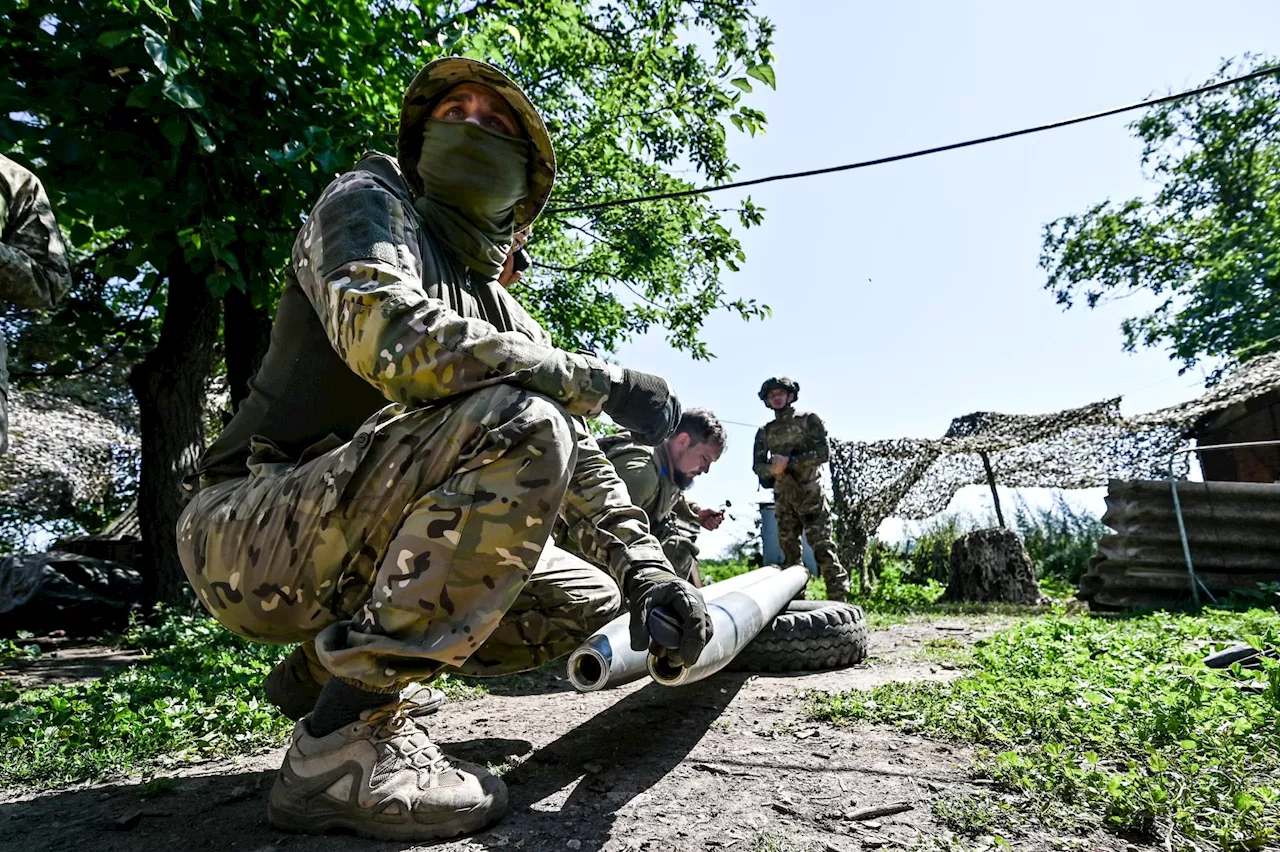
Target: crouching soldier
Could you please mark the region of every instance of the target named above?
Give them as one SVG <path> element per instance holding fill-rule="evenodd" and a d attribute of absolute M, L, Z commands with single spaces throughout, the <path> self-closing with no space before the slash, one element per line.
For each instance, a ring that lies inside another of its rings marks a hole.
<path fill-rule="evenodd" d="M 372 154 L 327 186 L 296 240 L 267 355 L 239 411 L 201 461 L 201 488 L 178 522 L 180 556 L 189 579 L 205 607 L 229 630 L 264 643 L 303 643 L 268 679 L 270 698 L 300 720 L 269 798 L 269 819 L 280 828 L 310 832 L 339 828 L 378 838 L 417 842 L 477 830 L 499 818 L 508 806 L 504 783 L 483 769 L 442 755 L 414 715 L 423 712 L 423 690 L 407 690 L 449 670 L 484 676 L 529 669 L 567 653 L 624 605 L 632 612 L 632 646 L 647 647 L 646 616 L 654 606 L 665 606 L 681 624 L 681 659 L 696 661 L 711 631 L 700 592 L 677 576 L 581 418 L 603 411 L 644 440 L 661 443 L 678 425 L 681 406 L 662 379 L 554 348 L 547 334 L 498 283 L 517 232 L 529 227 L 549 198 L 555 163 L 545 123 L 522 91 L 494 67 L 450 57 L 428 64 L 409 85 L 401 111 L 397 157 Z M 567 514 L 575 545 L 608 572 L 547 544 L 554 520 Z"/>
<path fill-rule="evenodd" d="M 627 487 L 633 503 L 645 513 L 651 530 L 658 539 L 676 574 L 697 586 L 701 586 L 697 560 L 699 552 L 695 542 L 698 528 L 714 530 L 725 520 L 723 510 L 700 508 L 686 499 L 684 491 L 722 455 L 727 441 L 723 427 L 711 411 L 693 408 L 684 413 L 673 435 L 657 447 L 648 446 L 626 433 L 600 439 L 600 446 Z"/>

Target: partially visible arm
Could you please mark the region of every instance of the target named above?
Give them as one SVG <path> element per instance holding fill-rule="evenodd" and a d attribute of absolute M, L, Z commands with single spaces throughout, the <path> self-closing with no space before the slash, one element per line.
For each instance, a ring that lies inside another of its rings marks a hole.
<path fill-rule="evenodd" d="M 411 405 L 432 401 L 499 383 L 514 384 L 556 399 L 569 413 L 593 415 L 602 410 L 613 384 L 614 372 L 601 360 L 539 344 L 519 332 L 501 332 L 485 321 L 465 318 L 424 293 L 415 214 L 373 179 L 355 171 L 338 178 L 328 187 L 294 244 L 293 263 L 299 281 L 326 330 L 333 348 L 352 370 L 382 392 L 388 399 Z"/>
<path fill-rule="evenodd" d="M 627 488 L 580 418 L 574 417 L 577 446 L 577 460 L 561 511 L 568 527 L 568 537 L 587 561 L 606 567 L 625 594 L 626 580 L 636 563 L 667 563 L 657 539 L 651 536 L 645 513 L 633 503 Z"/>
<path fill-rule="evenodd" d="M 700 507 L 690 501 L 682 494 L 677 500 L 673 509 L 673 514 L 687 521 L 698 523 L 699 517 Z"/>
<path fill-rule="evenodd" d="M 769 452 L 764 429 L 762 428 L 757 431 L 754 442 L 753 453 L 753 471 L 762 482 L 773 478 L 769 457 Z"/>
<path fill-rule="evenodd" d="M 43 187 L 31 173 L 9 160 L 0 157 L 0 281 L 0 298 L 28 308 L 49 309 L 70 289 L 71 281 L 65 243 Z"/>

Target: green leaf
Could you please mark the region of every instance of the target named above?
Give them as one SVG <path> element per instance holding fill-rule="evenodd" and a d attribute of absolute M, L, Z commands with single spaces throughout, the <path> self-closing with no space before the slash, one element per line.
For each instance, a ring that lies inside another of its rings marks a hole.
<path fill-rule="evenodd" d="M 203 0 L 189 0 L 189 4 L 192 14 L 196 21 L 201 21 L 203 16 Z"/>
<path fill-rule="evenodd" d="M 152 0 L 143 0 L 146 6 L 158 15 L 167 20 L 175 20 L 167 0 L 162 5 Z"/>
<path fill-rule="evenodd" d="M 102 33 L 97 40 L 99 43 L 108 48 L 114 48 L 128 40 L 137 36 L 137 33 L 133 31 L 115 30 Z"/>
<path fill-rule="evenodd" d="M 776 76 L 771 66 L 762 64 L 760 65 L 749 67 L 746 72 L 749 76 L 766 84 L 772 89 L 776 89 Z"/>
<path fill-rule="evenodd" d="M 166 77 L 171 76 L 171 68 L 168 59 L 168 49 L 161 37 L 150 28 L 143 26 L 145 48 L 159 71 Z"/>
<path fill-rule="evenodd" d="M 161 124 L 161 130 L 164 135 L 175 148 L 179 148 L 186 137 L 187 131 L 187 122 L 177 115 L 173 115 L 165 118 Z"/>
<path fill-rule="evenodd" d="M 155 86 L 150 82 L 146 82 L 133 87 L 127 97 L 125 102 L 126 106 L 142 109 L 148 108 L 154 100 Z"/>
<path fill-rule="evenodd" d="M 752 93 L 753 89 L 749 81 L 743 77 L 739 77 L 731 80 L 731 84 L 743 91 L 747 93 Z"/>
<path fill-rule="evenodd" d="M 161 89 L 164 96 L 185 109 L 198 109 L 204 107 L 204 97 L 198 89 L 173 80 L 166 80 Z"/>
<path fill-rule="evenodd" d="M 192 118 L 190 122 L 196 136 L 200 151 L 206 154 L 212 153 L 217 147 L 216 143 L 205 128 L 199 122 Z"/>

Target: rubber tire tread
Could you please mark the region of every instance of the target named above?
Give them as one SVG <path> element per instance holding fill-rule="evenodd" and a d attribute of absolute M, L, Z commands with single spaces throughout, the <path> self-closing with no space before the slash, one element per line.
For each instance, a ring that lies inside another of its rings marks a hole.
<path fill-rule="evenodd" d="M 855 605 L 833 601 L 792 601 L 726 668 L 733 671 L 782 672 L 811 671 L 843 668 L 861 663 L 867 657 L 868 637 L 864 612 Z"/>

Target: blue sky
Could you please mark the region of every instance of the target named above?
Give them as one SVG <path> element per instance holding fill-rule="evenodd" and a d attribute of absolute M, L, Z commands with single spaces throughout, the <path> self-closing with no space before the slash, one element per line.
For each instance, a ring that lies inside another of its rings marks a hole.
<path fill-rule="evenodd" d="M 727 279 L 731 292 L 771 304 L 773 318 L 748 324 L 724 315 L 710 320 L 704 334 L 717 359 L 699 363 L 671 349 L 657 333 L 634 340 L 617 353 L 620 363 L 668 376 L 687 406 L 708 406 L 725 419 L 760 424 L 769 416 L 754 394 L 766 376 L 787 373 L 802 384 L 801 407 L 820 412 L 834 437 L 863 440 L 941 435 L 952 417 L 977 410 L 1037 414 L 1123 394 L 1126 413 L 1149 410 L 1193 396 L 1201 385 L 1200 375 L 1180 376 L 1163 351 L 1122 352 L 1119 323 L 1145 306 L 1135 297 L 1095 310 L 1062 311 L 1043 287 L 1045 275 L 1037 266 L 1043 224 L 1108 198 L 1119 200 L 1151 192 L 1139 163 L 1140 147 L 1125 127 L 1135 113 L 1033 136 L 876 168 L 757 187 L 749 194 L 766 209 L 764 225 L 742 234 L 748 264 Z M 743 179 L 870 158 L 1068 117 L 1201 84 L 1227 56 L 1280 52 L 1280 3 L 1266 2 L 941 2 L 870 3 L 763 0 L 759 9 L 776 23 L 776 92 L 757 90 L 752 102 L 769 116 L 768 134 L 754 139 L 731 130 L 730 147 Z M 753 502 L 767 498 L 749 471 L 753 429 L 730 425 L 730 446 L 718 464 L 695 484 L 690 496 L 708 506 L 731 498 L 737 521 L 699 540 L 705 554 L 715 553 L 749 526 Z M 952 508 L 978 512 L 991 503 L 984 489 L 963 491 Z M 1078 495 L 1078 500 L 1100 512 L 1100 490 Z"/>

